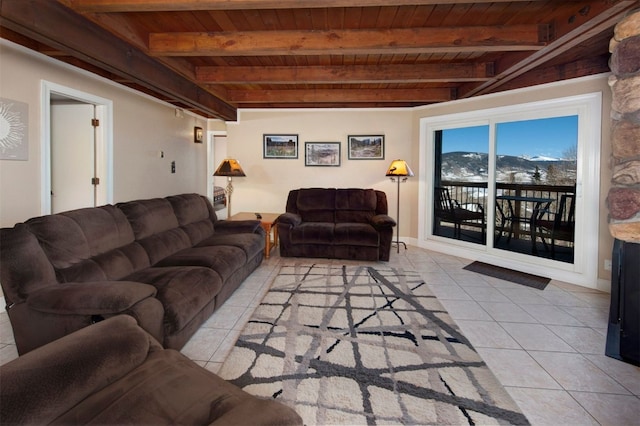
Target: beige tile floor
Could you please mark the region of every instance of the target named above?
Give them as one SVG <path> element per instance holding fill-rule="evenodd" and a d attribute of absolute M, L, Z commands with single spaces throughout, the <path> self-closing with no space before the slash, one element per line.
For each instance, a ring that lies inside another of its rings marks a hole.
<path fill-rule="evenodd" d="M 470 261 L 413 247 L 398 254 L 394 250 L 389 264 L 420 272 L 434 293 L 517 403 L 533 425 L 640 425 L 640 368 L 604 356 L 609 295 L 553 280 L 543 292 L 461 269 Z M 221 308 L 204 324 L 182 350 L 185 355 L 212 371 L 216 372 L 232 347 L 239 333 L 266 291 L 280 264 L 291 259 L 282 259 L 275 253 L 256 270 Z M 7 315 L 4 311 L 0 316 L 0 363 L 4 363 L 17 356 Z"/>

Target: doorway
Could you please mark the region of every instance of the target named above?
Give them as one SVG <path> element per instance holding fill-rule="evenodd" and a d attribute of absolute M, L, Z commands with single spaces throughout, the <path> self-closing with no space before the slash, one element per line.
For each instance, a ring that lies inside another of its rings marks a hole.
<path fill-rule="evenodd" d="M 75 209 L 103 205 L 113 202 L 112 129 L 112 101 L 49 82 L 43 82 L 43 108 L 42 171 L 42 214 L 48 214 Z"/>

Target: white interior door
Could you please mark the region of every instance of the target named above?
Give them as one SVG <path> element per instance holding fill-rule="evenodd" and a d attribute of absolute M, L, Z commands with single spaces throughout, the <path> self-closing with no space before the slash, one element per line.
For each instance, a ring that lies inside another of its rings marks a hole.
<path fill-rule="evenodd" d="M 96 176 L 95 157 L 95 132 L 92 123 L 95 113 L 95 105 L 80 103 L 72 104 L 51 104 L 51 199 L 52 213 L 87 207 L 92 207 L 96 205 L 95 190 L 91 179 Z"/>

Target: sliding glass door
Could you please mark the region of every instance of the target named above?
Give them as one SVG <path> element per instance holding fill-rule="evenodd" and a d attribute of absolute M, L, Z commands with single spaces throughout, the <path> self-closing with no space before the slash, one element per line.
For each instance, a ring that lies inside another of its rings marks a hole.
<path fill-rule="evenodd" d="M 485 125 L 440 129 L 434 131 L 433 222 L 433 235 L 489 246 L 499 249 L 572 263 L 574 255 L 575 190 L 576 186 L 578 115 L 490 123 Z M 489 151 L 494 152 L 490 167 Z M 489 215 L 488 209 L 494 209 L 493 215 Z M 491 226 L 486 222 L 493 217 Z"/>
<path fill-rule="evenodd" d="M 420 184 L 420 240 L 425 248 L 435 247 L 456 254 L 466 252 L 472 257 L 494 258 L 496 264 L 537 264 L 572 272 L 589 272 L 591 278 L 597 274 L 598 193 L 600 168 L 599 159 L 600 131 L 600 95 L 594 94 L 543 102 L 421 119 L 421 171 L 426 178 Z M 596 188 L 584 193 L 581 188 Z"/>
<path fill-rule="evenodd" d="M 433 211 L 433 235 L 462 240 L 477 244 L 485 244 L 488 170 L 489 130 L 488 124 L 468 127 L 459 127 L 435 131 L 435 163 L 433 181 L 434 196 Z"/>
<path fill-rule="evenodd" d="M 565 116 L 496 123 L 495 156 L 495 231 L 494 246 L 499 249 L 573 263 L 575 226 L 575 196 L 577 169 L 577 151 L 578 115 Z"/>

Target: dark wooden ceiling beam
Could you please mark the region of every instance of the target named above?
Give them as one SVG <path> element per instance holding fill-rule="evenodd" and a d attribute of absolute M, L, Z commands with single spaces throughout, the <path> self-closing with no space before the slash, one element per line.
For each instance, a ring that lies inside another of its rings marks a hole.
<path fill-rule="evenodd" d="M 536 68 L 540 67 L 577 46 L 595 35 L 612 28 L 629 12 L 637 7 L 638 2 L 633 0 L 619 1 L 614 4 L 602 2 L 593 2 L 592 6 L 588 8 L 587 13 L 591 15 L 591 19 L 584 19 L 584 23 L 572 28 L 568 28 L 566 33 L 559 36 L 542 49 L 527 56 L 511 66 L 502 69 L 497 73 L 495 78 L 474 87 L 461 87 L 459 93 L 461 98 L 466 98 L 494 92 L 498 90 L 507 83 Z"/>
<path fill-rule="evenodd" d="M 365 89 L 313 89 L 259 90 L 227 90 L 228 101 L 235 103 L 332 103 L 365 102 L 385 102 L 389 103 L 402 102 L 426 102 L 424 103 L 449 101 L 454 98 L 452 90 L 448 88 L 429 88 L 425 89 L 387 89 L 383 90 Z"/>
<path fill-rule="evenodd" d="M 77 11 L 106 13 L 115 12 L 137 12 L 170 11 L 224 10 L 257 9 L 290 9 L 313 8 L 349 7 L 401 6 L 406 5 L 445 5 L 466 4 L 472 2 L 471 0 L 59 0 L 73 6 Z M 497 3 L 542 1 L 544 0 L 476 0 L 472 3 Z"/>
<path fill-rule="evenodd" d="M 609 72 L 608 61 L 608 55 L 598 56 L 593 57 L 577 61 L 567 64 L 563 64 L 536 69 L 527 73 L 523 74 L 520 78 L 512 80 L 499 88 L 502 90 L 507 90 L 518 89 L 569 79 L 581 77 L 587 75 L 592 75 Z"/>
<path fill-rule="evenodd" d="M 141 51 L 131 46 L 57 2 L 46 0 L 1 0 L 0 5 L 0 25 L 18 33 L 59 50 L 90 64 L 132 81 L 157 93 L 179 100 L 192 108 L 210 116 L 230 120 L 237 119 L 237 109 L 212 95 L 199 86 L 164 66 Z"/>
<path fill-rule="evenodd" d="M 197 81 L 205 84 L 209 83 L 230 84 L 236 83 L 287 84 L 373 83 L 380 82 L 388 83 L 445 82 L 474 82 L 487 81 L 490 77 L 491 65 L 486 63 L 450 63 L 446 64 L 413 64 L 379 65 L 323 66 L 211 66 L 197 67 L 195 72 Z"/>
<path fill-rule="evenodd" d="M 318 55 L 379 54 L 390 53 L 399 54 L 488 51 L 535 51 L 544 47 L 545 43 L 539 41 L 539 27 L 535 25 L 444 27 L 315 31 L 262 31 L 205 33 L 199 32 L 177 33 L 150 33 L 149 38 L 149 53 L 154 56 L 239 56 L 274 55 Z"/>

